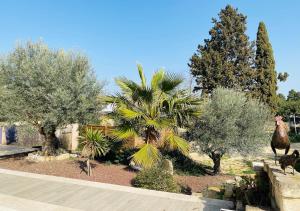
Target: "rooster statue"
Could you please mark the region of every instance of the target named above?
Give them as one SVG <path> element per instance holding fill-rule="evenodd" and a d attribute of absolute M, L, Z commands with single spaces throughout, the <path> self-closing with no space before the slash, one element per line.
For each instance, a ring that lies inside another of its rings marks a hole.
<path fill-rule="evenodd" d="M 286 127 L 285 123 L 282 121 L 282 117 L 280 116 L 276 116 L 275 119 L 275 124 L 276 128 L 273 134 L 271 143 L 271 147 L 275 155 L 275 164 L 278 164 L 276 163 L 277 159 L 277 156 L 276 149 L 280 149 L 281 150 L 285 149 L 285 154 L 286 156 L 289 151 L 290 147 L 290 141 L 289 141 Z"/>

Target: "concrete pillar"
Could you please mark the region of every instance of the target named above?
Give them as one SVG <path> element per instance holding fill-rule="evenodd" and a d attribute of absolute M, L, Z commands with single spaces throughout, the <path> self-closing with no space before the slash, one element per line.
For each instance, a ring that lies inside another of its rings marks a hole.
<path fill-rule="evenodd" d="M 79 124 L 72 124 L 72 131 L 71 146 L 71 151 L 76 151 L 79 143 L 78 141 L 79 135 Z"/>
<path fill-rule="evenodd" d="M 7 145 L 6 133 L 6 129 L 3 125 L 1 128 L 2 132 L 1 133 L 1 144 L 3 145 Z"/>

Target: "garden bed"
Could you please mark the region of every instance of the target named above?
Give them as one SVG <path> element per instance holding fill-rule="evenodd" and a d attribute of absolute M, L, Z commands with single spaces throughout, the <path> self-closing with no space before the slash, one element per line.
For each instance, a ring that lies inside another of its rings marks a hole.
<path fill-rule="evenodd" d="M 26 160 L 22 158 L 12 158 L 10 159 L 0 160 L 0 168 L 29 172 L 34 173 L 58 176 L 92 181 L 106 183 L 128 186 L 132 186 L 132 180 L 135 176 L 136 172 L 124 165 L 117 165 L 102 163 L 95 161 L 92 162 L 93 168 L 93 176 L 87 176 L 86 172 L 82 169 L 85 165 L 84 160 L 80 158 L 76 158 L 68 160 L 55 161 L 47 162 L 34 162 Z M 182 185 L 186 186 L 191 188 L 192 192 L 200 192 L 209 186 L 216 186 L 221 185 L 224 181 L 233 177 L 228 175 L 210 176 L 191 176 L 175 175 L 176 180 Z"/>

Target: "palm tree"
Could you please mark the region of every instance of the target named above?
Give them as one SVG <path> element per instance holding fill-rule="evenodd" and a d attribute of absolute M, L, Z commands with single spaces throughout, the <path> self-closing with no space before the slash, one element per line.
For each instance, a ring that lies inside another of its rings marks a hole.
<path fill-rule="evenodd" d="M 118 127 L 112 133 L 116 139 L 124 140 L 125 141 L 134 138 L 140 138 L 145 142 L 133 156 L 132 154 L 132 159 L 136 164 L 146 168 L 150 167 L 157 163 L 161 158 L 160 149 L 178 150 L 184 154 L 188 154 L 189 150 L 189 145 L 179 134 L 178 129 L 185 126 L 189 122 L 192 117 L 198 116 L 199 112 L 199 99 L 192 95 L 186 90 L 178 88 L 183 81 L 181 77 L 175 74 L 168 74 L 162 68 L 152 76 L 151 83 L 147 85 L 146 79 L 141 65 L 137 65 L 141 83 L 139 84 L 124 77 L 115 79 L 117 84 L 120 88 L 122 92 L 108 97 L 107 102 L 113 104 L 114 109 L 112 114 L 118 122 Z"/>
<path fill-rule="evenodd" d="M 109 150 L 109 142 L 99 130 L 87 129 L 85 130 L 84 136 L 80 136 L 79 139 L 79 143 L 82 148 L 81 155 L 87 158 L 86 162 L 87 170 L 87 174 L 90 176 L 92 173 L 90 162 L 91 158 L 93 161 L 96 156 L 105 156 L 106 154 Z"/>

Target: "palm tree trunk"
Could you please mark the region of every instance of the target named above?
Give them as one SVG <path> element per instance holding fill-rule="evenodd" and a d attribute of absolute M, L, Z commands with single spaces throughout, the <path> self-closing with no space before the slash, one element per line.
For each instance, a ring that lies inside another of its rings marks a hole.
<path fill-rule="evenodd" d="M 90 159 L 88 158 L 86 162 L 87 166 L 87 172 L 88 176 L 91 176 L 92 174 L 92 169 L 90 163 Z"/>

